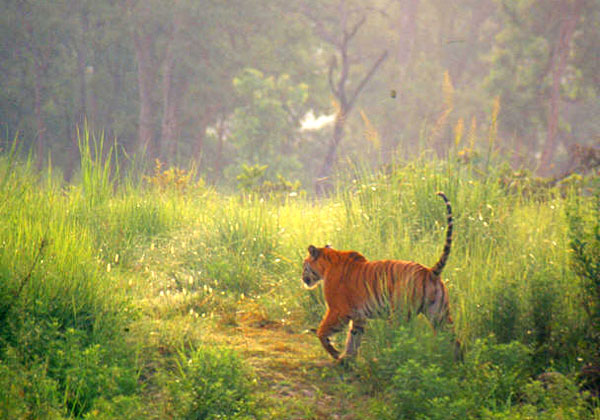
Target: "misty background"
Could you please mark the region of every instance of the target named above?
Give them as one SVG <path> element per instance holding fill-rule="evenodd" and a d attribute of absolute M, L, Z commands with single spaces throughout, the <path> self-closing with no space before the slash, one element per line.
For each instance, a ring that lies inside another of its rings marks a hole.
<path fill-rule="evenodd" d="M 304 188 L 318 191 L 340 167 L 354 160 L 377 168 L 395 159 L 407 160 L 425 154 L 441 157 L 453 156 L 468 161 L 491 151 L 517 168 L 528 168 L 542 176 L 556 176 L 569 168 L 577 151 L 598 147 L 600 127 L 600 1 L 594 0 L 379 0 L 372 1 L 192 0 L 2 0 L 0 67 L 0 116 L 3 150 L 16 138 L 24 151 L 31 151 L 41 169 L 51 160 L 69 181 L 80 170 L 76 131 L 86 123 L 90 131 L 112 143 L 116 141 L 124 156 L 146 162 L 151 168 L 157 158 L 166 166 L 192 167 L 208 182 L 234 185 L 239 173 L 257 171 L 266 179 L 300 180 Z"/>

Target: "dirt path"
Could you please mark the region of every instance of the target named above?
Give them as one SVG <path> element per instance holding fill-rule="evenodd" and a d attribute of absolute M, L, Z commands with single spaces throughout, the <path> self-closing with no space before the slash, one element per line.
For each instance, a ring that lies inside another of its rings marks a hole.
<path fill-rule="evenodd" d="M 351 372 L 336 364 L 327 355 L 319 343 L 314 333 L 297 331 L 273 322 L 268 322 L 253 318 L 240 319 L 237 325 L 211 332 L 211 337 L 216 343 L 223 344 L 236 349 L 252 366 L 258 379 L 261 392 L 261 406 L 267 406 L 266 418 L 289 419 L 340 419 L 349 420 L 363 417 L 356 414 L 356 403 L 353 399 L 350 382 L 352 378 Z"/>

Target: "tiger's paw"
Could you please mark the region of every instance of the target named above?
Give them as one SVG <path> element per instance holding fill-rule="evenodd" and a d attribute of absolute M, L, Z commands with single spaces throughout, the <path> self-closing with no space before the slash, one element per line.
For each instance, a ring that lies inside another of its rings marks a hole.
<path fill-rule="evenodd" d="M 344 354 L 337 358 L 336 362 L 335 363 L 340 366 L 346 368 L 347 368 L 355 364 L 356 359 L 354 355 L 349 355 L 345 353 Z"/>

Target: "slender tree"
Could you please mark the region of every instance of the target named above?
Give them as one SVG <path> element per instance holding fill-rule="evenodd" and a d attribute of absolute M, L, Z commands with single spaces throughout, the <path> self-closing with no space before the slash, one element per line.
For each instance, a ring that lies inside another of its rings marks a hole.
<path fill-rule="evenodd" d="M 557 144 L 558 125 L 560 115 L 559 111 L 561 96 L 560 92 L 562 80 L 566 69 L 568 56 L 572 49 L 572 39 L 581 17 L 584 0 L 576 0 L 572 1 L 564 0 L 558 3 L 556 13 L 561 17 L 557 19 L 557 27 L 551 39 L 552 50 L 550 60 L 549 71 L 551 75 L 550 102 L 548 113 L 546 134 L 546 139 L 540 159 L 539 172 L 546 175 L 552 173 L 551 164 L 556 150 Z"/>
<path fill-rule="evenodd" d="M 328 75 L 329 88 L 335 100 L 336 110 L 333 133 L 315 183 L 315 191 L 320 195 L 326 193 L 331 187 L 329 180 L 332 170 L 337 158 L 338 147 L 343 139 L 346 120 L 356 103 L 357 99 L 366 85 L 389 55 L 386 49 L 372 63 L 367 71 L 353 88 L 350 87 L 350 74 L 353 63 L 350 55 L 351 43 L 365 23 L 369 14 L 374 12 L 369 7 L 358 7 L 344 0 L 339 0 L 337 3 L 326 5 L 324 9 L 314 8 L 308 6 L 303 9 L 304 14 L 312 23 L 317 36 L 332 47 L 333 53 L 329 64 Z M 338 69 L 338 58 L 340 62 Z"/>

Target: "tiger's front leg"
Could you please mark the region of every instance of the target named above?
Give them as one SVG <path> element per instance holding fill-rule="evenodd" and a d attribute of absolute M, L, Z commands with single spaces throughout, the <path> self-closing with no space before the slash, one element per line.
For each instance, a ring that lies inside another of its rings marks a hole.
<path fill-rule="evenodd" d="M 340 357 L 340 353 L 331 343 L 330 338 L 333 334 L 341 331 L 347 322 L 344 317 L 342 317 L 338 314 L 328 310 L 321 322 L 317 331 L 317 335 L 322 344 L 325 349 L 336 361 Z"/>
<path fill-rule="evenodd" d="M 353 358 L 356 354 L 360 345 L 362 337 L 366 323 L 366 319 L 356 319 L 352 320 L 350 328 L 348 332 L 345 349 L 345 353 L 341 358 Z"/>

